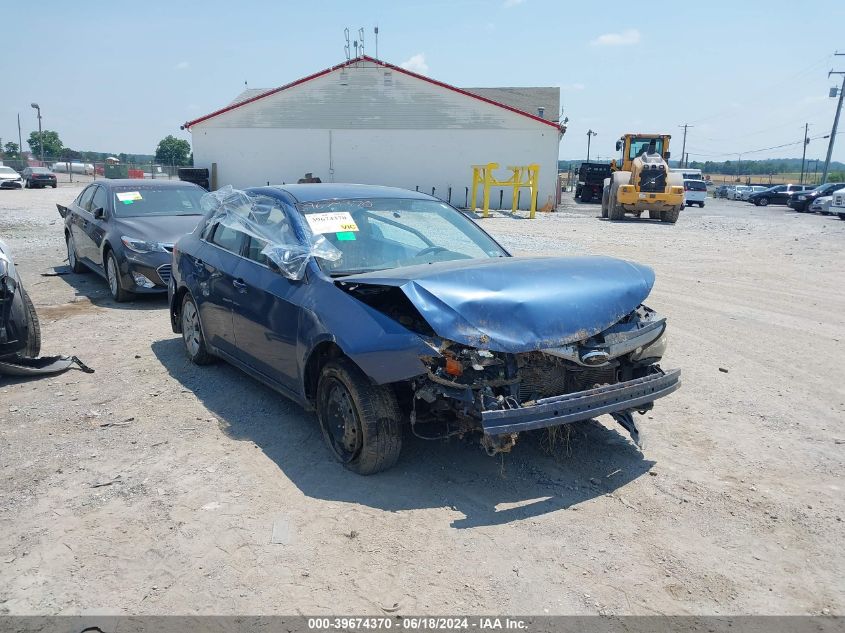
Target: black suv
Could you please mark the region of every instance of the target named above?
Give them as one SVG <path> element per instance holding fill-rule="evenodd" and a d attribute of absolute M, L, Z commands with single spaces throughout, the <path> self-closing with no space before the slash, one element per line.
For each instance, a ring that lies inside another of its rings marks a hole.
<path fill-rule="evenodd" d="M 826 183 L 806 192 L 797 194 L 790 197 L 787 202 L 788 206 L 796 211 L 801 213 L 808 212 L 811 205 L 817 198 L 831 195 L 836 191 L 845 188 L 845 183 Z"/>

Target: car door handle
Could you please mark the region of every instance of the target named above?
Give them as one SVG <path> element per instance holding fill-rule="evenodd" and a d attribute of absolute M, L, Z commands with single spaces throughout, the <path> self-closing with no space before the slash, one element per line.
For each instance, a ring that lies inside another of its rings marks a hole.
<path fill-rule="evenodd" d="M 241 279 L 233 279 L 233 285 L 239 292 L 244 293 L 247 291 L 247 284 Z"/>

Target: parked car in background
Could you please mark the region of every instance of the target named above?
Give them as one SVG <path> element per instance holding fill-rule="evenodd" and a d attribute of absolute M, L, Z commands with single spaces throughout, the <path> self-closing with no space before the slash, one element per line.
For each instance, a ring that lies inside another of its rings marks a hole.
<path fill-rule="evenodd" d="M 750 185 L 752 186 L 747 186 L 745 190 L 741 193 L 740 200 L 744 201 L 748 201 L 748 198 L 753 194 L 768 189 L 768 187 L 759 185 Z"/>
<path fill-rule="evenodd" d="M 821 196 L 814 199 L 807 210 L 810 213 L 819 213 L 825 215 L 830 215 L 830 208 L 832 201 L 832 196 Z"/>
<path fill-rule="evenodd" d="M 33 304 L 23 287 L 8 246 L 0 239 L 0 359 L 8 359 L 21 356 L 31 358 L 37 357 L 40 353 L 41 339 L 40 324 Z"/>
<path fill-rule="evenodd" d="M 104 277 L 114 300 L 119 302 L 129 300 L 136 293 L 165 293 L 170 276 L 172 244 L 180 237 L 192 231 L 203 213 L 199 202 L 205 191 L 196 185 L 179 181 L 148 181 L 128 179 L 103 179 L 89 185 L 68 206 L 56 205 L 64 221 L 64 231 L 69 263 L 74 273 L 80 273 L 90 269 Z"/>
<path fill-rule="evenodd" d="M 714 188 L 713 194 L 715 198 L 726 198 L 728 189 L 728 185 L 721 185 Z"/>
<path fill-rule="evenodd" d="M 48 186 L 55 188 L 57 187 L 57 179 L 55 174 L 49 169 L 45 167 L 26 167 L 21 174 L 24 181 L 25 188 L 42 188 Z"/>
<path fill-rule="evenodd" d="M 0 166 L 0 189 L 19 189 L 23 187 L 23 180 L 20 174 L 13 169 L 7 166 Z"/>
<path fill-rule="evenodd" d="M 845 220 L 845 189 L 842 189 L 835 192 L 832 196 L 831 204 L 829 208 L 829 212 L 838 216 L 840 220 Z"/>
<path fill-rule="evenodd" d="M 758 206 L 766 206 L 770 204 L 786 204 L 792 195 L 812 189 L 813 185 L 805 185 L 783 184 L 774 186 L 748 196 L 748 201 Z"/>
<path fill-rule="evenodd" d="M 684 180 L 685 206 L 689 206 L 697 205 L 701 208 L 704 208 L 707 193 L 705 181 L 698 179 L 693 179 L 689 180 Z"/>
<path fill-rule="evenodd" d="M 790 197 L 787 202 L 787 205 L 798 212 L 805 212 L 812 211 L 811 206 L 818 198 L 830 196 L 836 191 L 845 187 L 845 183 L 826 183 L 806 192 L 802 192 Z"/>
<path fill-rule="evenodd" d="M 187 357 L 198 365 L 222 358 L 315 413 L 332 456 L 357 474 L 370 474 L 390 468 L 398 459 L 405 431 L 430 439 L 475 435 L 490 455 L 511 450 L 520 431 L 558 426 L 608 413 L 639 441 L 632 413 L 645 411 L 680 385 L 680 371 L 659 369 L 665 343 L 665 319 L 643 305 L 655 278 L 646 266 L 606 257 L 513 257 L 466 215 L 431 195 L 389 187 L 324 183 L 263 187 L 238 192 L 228 187 L 207 195 L 203 203 L 210 211 L 193 232 L 176 242 L 169 295 L 172 330 L 182 333 Z"/>
<path fill-rule="evenodd" d="M 744 193 L 749 192 L 751 188 L 748 186 L 742 185 L 738 185 L 731 188 L 728 192 L 727 198 L 733 200 L 741 200 Z"/>

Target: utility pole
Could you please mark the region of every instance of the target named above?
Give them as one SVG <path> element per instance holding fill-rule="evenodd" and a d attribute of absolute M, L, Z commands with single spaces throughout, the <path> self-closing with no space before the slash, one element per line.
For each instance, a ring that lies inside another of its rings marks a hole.
<path fill-rule="evenodd" d="M 805 130 L 803 148 L 801 168 L 801 173 L 800 177 L 799 184 L 803 184 L 804 182 L 805 160 L 806 158 L 806 148 L 809 143 L 808 134 L 808 123 L 805 123 Z"/>
<path fill-rule="evenodd" d="M 19 112 L 17 115 L 17 120 L 19 136 L 19 157 L 22 161 L 23 159 L 23 151 L 21 131 L 20 118 Z"/>
<path fill-rule="evenodd" d="M 589 162 L 590 158 L 590 151 L 591 139 L 593 136 L 597 136 L 597 132 L 595 132 L 590 129 L 587 133 L 588 138 L 587 155 L 587 162 Z"/>
<path fill-rule="evenodd" d="M 843 75 L 842 85 L 839 90 L 839 98 L 832 129 L 830 137 L 828 149 L 822 175 L 821 184 L 825 184 L 826 182 L 833 149 L 843 102 L 843 95 L 845 95 L 845 71 L 835 71 L 831 70 L 827 76 L 836 75 Z M 845 56 L 845 53 L 836 52 L 835 56 Z"/>
<path fill-rule="evenodd" d="M 44 167 L 44 148 L 43 144 L 42 123 L 42 119 L 40 107 L 37 103 L 32 103 L 31 107 L 37 111 L 38 124 L 39 130 L 39 140 L 40 158 L 41 166 Z"/>
<path fill-rule="evenodd" d="M 679 163 L 679 167 L 685 167 L 685 157 L 686 153 L 685 152 L 685 148 L 687 133 L 687 129 L 695 126 L 691 125 L 685 124 L 677 127 L 682 127 L 684 131 L 682 146 L 681 159 Z"/>

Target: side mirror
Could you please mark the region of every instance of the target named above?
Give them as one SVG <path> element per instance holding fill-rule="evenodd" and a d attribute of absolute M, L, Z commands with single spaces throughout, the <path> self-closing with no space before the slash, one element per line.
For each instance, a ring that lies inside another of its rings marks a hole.
<path fill-rule="evenodd" d="M 664 155 L 664 159 L 668 161 L 671 155 L 671 154 L 668 150 Z"/>
<path fill-rule="evenodd" d="M 100 219 L 104 218 L 105 214 L 104 209 L 100 207 L 93 210 L 93 215 L 95 219 Z"/>
<path fill-rule="evenodd" d="M 616 146 L 615 146 L 617 151 L 621 151 L 623 146 L 623 144 L 621 140 L 619 140 L 616 142 Z"/>

